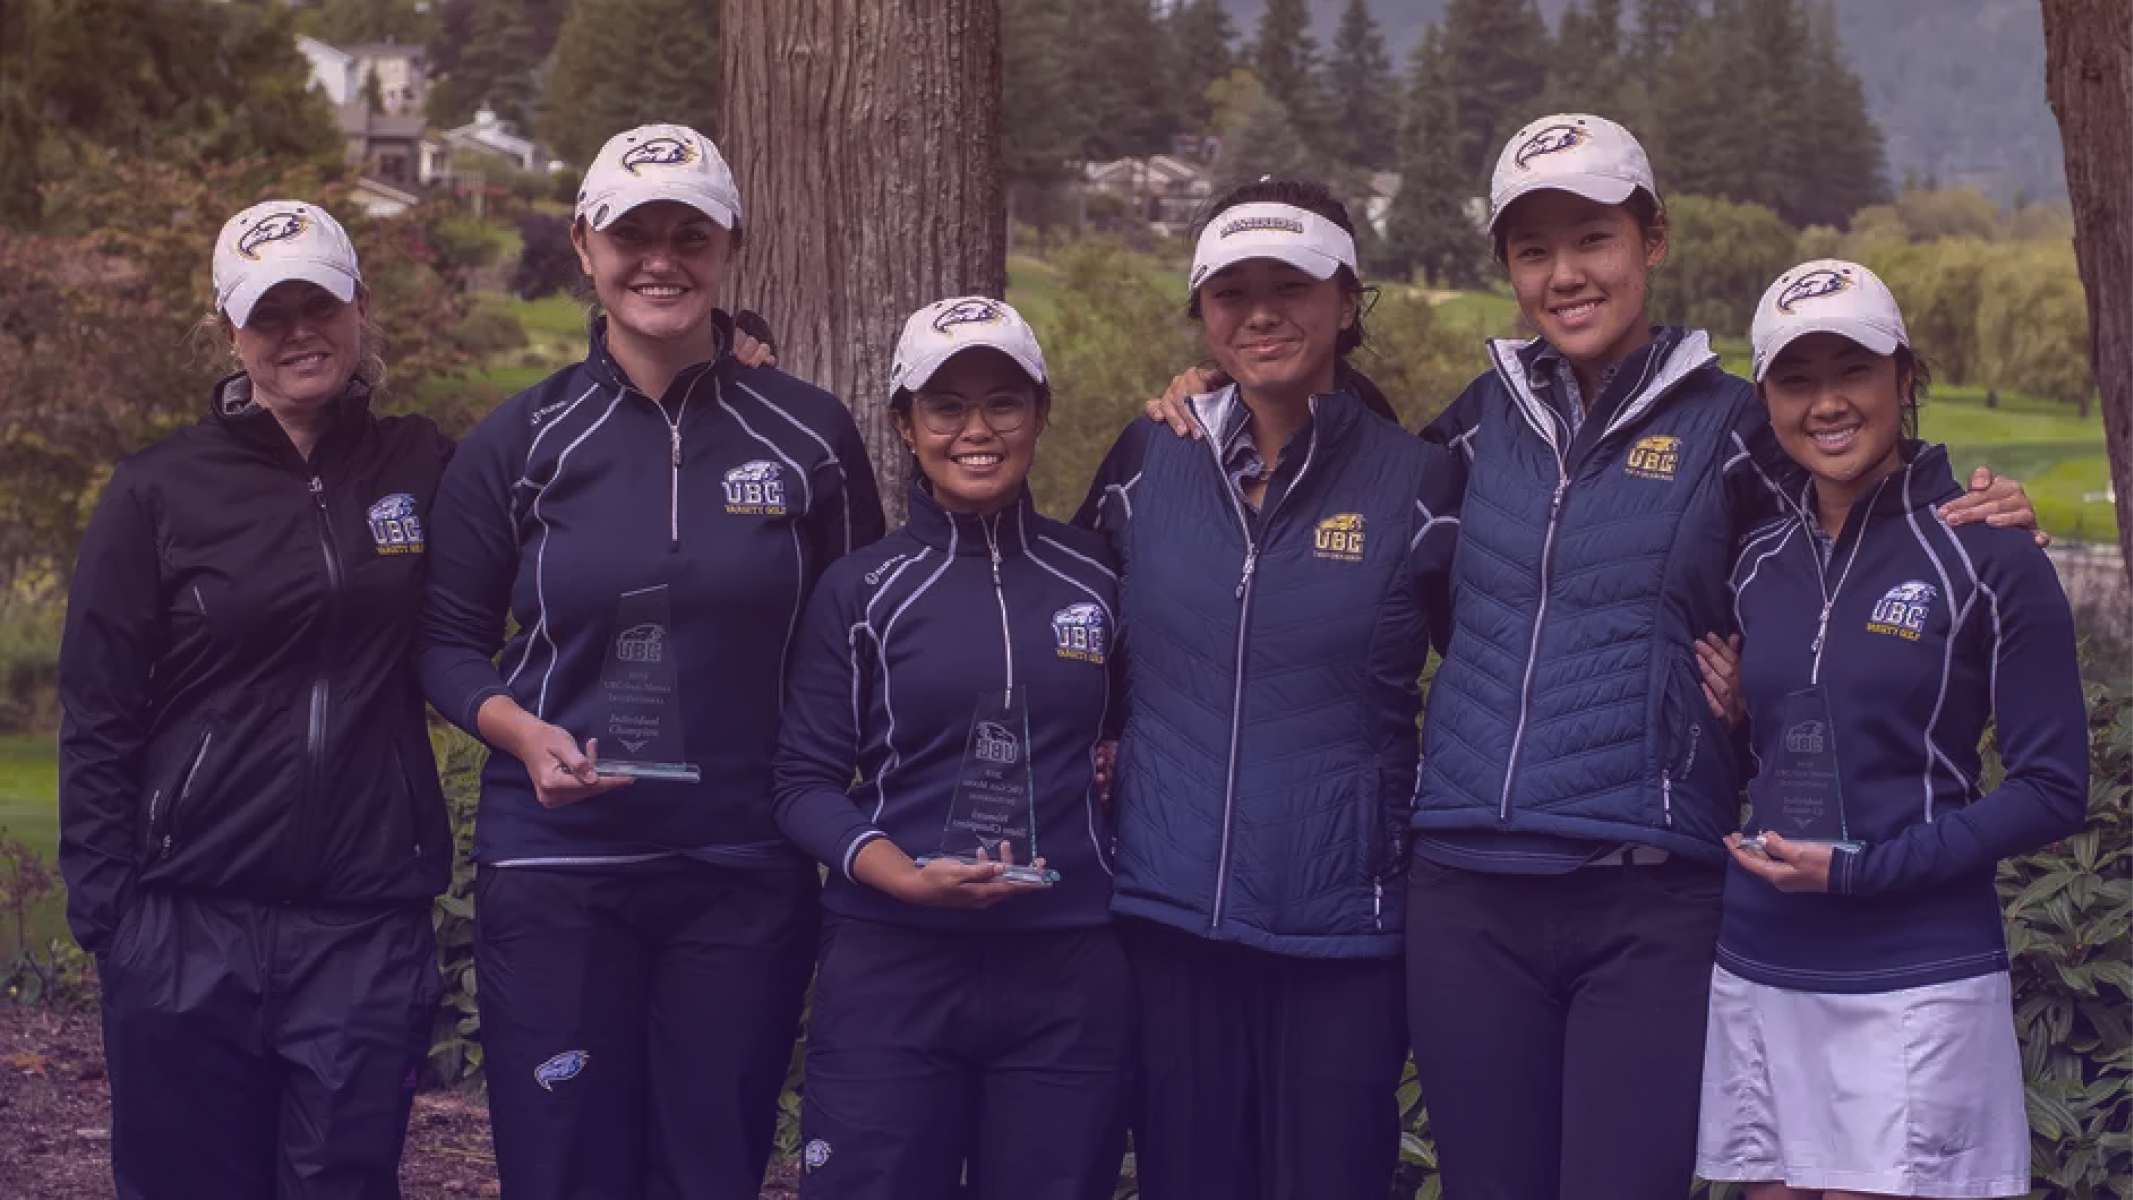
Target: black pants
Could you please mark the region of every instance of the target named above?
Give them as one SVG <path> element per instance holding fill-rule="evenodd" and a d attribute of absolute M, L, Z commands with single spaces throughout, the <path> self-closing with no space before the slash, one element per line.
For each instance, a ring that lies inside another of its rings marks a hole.
<path fill-rule="evenodd" d="M 1677 857 L 1653 866 L 1589 867 L 1560 876 L 1517 876 L 1466 871 L 1415 859 L 1409 882 L 1407 970 L 1410 1021 L 1418 1075 L 1440 1158 L 1446 1200 L 1648 1200 L 1686 1196 L 1692 1179 L 1710 982 L 1720 913 L 1722 871 Z"/>
<path fill-rule="evenodd" d="M 102 1021 L 112 1107 L 112 1152 L 116 1189 L 121 1200 L 296 1200 L 397 1200 L 399 1163 L 420 1065 L 424 1059 L 441 990 L 428 905 L 339 909 L 287 906 L 150 891 L 136 895 L 100 968 Z"/>
<path fill-rule="evenodd" d="M 628 872 L 485 866 L 477 877 L 476 962 L 492 1128 L 502 1189 L 513 1200 L 755 1200 L 772 1147 L 778 1099 L 788 1068 L 818 927 L 818 876 L 811 864 L 743 871 L 679 860 Z"/>
<path fill-rule="evenodd" d="M 943 932 L 832 918 L 824 936 L 807 1047 L 800 1196 L 813 1200 L 1108 1200 L 1115 1188 L 1123 1154 L 1133 1043 L 1131 976 L 1112 930 Z"/>
<path fill-rule="evenodd" d="M 1119 925 L 1134 971 L 1142 1046 L 1133 1142 L 1136 1169 L 1143 1200 L 1387 1200 L 1398 1158 L 1399 1120 L 1396 1091 L 1407 1055 L 1399 959 L 1299 959 L 1211 941 L 1145 922 L 1124 921 Z"/>

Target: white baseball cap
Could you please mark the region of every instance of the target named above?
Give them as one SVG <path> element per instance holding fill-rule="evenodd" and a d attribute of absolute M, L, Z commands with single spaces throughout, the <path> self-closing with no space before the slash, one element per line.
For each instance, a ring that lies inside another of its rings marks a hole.
<path fill-rule="evenodd" d="M 1236 263 L 1256 258 L 1267 258 L 1286 263 L 1320 280 L 1331 278 L 1342 265 L 1356 272 L 1356 255 L 1353 236 L 1328 218 L 1300 207 L 1274 202 L 1253 202 L 1233 206 L 1218 213 L 1201 229 L 1188 286 L 1195 291 L 1209 276 Z"/>
<path fill-rule="evenodd" d="M 692 129 L 676 124 L 652 124 L 635 128 L 614 136 L 603 146 L 584 176 L 574 213 L 596 230 L 603 230 L 624 213 L 647 202 L 671 199 L 696 209 L 724 228 L 733 229 L 741 218 L 741 204 L 731 170 L 713 143 Z"/>
<path fill-rule="evenodd" d="M 1012 306 L 986 296 L 945 298 L 918 310 L 907 321 L 896 348 L 890 379 L 892 392 L 921 389 L 951 357 L 968 349 L 985 346 L 1006 354 L 1036 383 L 1043 386 L 1047 380 L 1045 364 L 1034 331 Z"/>
<path fill-rule="evenodd" d="M 276 284 L 291 280 L 311 281 L 345 304 L 354 298 L 361 283 L 356 252 L 343 227 L 320 206 L 296 200 L 271 200 L 247 208 L 226 222 L 217 238 L 212 270 L 217 309 L 240 328 L 245 326 L 257 301 Z"/>
<path fill-rule="evenodd" d="M 1625 127 L 1604 118 L 1585 114 L 1557 114 L 1538 119 L 1521 129 L 1506 143 L 1492 175 L 1489 226 L 1493 233 L 1506 210 L 1517 200 L 1536 190 L 1564 190 L 1603 204 L 1623 204 L 1639 187 L 1656 199 L 1658 195 L 1649 159 L 1643 147 Z"/>
<path fill-rule="evenodd" d="M 1757 304 L 1751 330 L 1753 379 L 1761 383 L 1777 355 L 1794 340 L 1811 333 L 1826 332 L 1843 336 L 1881 357 L 1910 344 L 1900 306 L 1882 280 L 1864 265 L 1836 259 L 1819 259 L 1796 266 L 1773 282 Z"/>

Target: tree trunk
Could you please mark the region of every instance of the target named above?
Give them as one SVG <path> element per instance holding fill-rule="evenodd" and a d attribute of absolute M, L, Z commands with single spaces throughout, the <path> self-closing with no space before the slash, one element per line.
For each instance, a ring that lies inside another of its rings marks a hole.
<path fill-rule="evenodd" d="M 727 301 L 761 311 L 777 335 L 781 368 L 836 393 L 851 408 L 870 449 L 892 525 L 901 518 L 907 453 L 889 418 L 887 377 L 904 318 L 923 304 L 958 293 L 1004 296 L 1006 226 L 1000 178 L 1002 76 L 998 0 L 726 0 L 722 14 L 722 144 L 742 188 L 746 239 Z"/>
<path fill-rule="evenodd" d="M 2089 312 L 2093 373 L 2102 395 L 2106 445 L 2116 499 L 2119 545 L 2129 581 L 2133 581 L 2133 153 L 2133 7 L 2125 0 L 2041 0 L 2047 49 L 2046 76 L 2049 101 L 2060 126 L 2075 224 L 2075 247 Z"/>

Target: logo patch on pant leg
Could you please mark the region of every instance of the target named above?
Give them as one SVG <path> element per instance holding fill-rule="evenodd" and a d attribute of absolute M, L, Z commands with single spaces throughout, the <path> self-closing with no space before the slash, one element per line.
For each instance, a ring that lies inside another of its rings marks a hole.
<path fill-rule="evenodd" d="M 581 1050 L 571 1050 L 559 1054 L 538 1065 L 534 1070 L 534 1078 L 544 1091 L 553 1091 L 553 1084 L 574 1079 L 585 1069 L 591 1057 L 589 1053 Z"/>
<path fill-rule="evenodd" d="M 816 1138 L 807 1143 L 803 1151 L 803 1160 L 807 1171 L 819 1170 L 829 1161 L 832 1151 L 831 1146 L 824 1139 Z"/>

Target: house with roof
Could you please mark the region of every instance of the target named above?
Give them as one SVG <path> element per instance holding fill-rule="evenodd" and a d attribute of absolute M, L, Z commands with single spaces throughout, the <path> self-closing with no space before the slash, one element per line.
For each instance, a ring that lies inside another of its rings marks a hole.
<path fill-rule="evenodd" d="M 1166 237 L 1188 234 L 1193 221 L 1213 195 L 1213 172 L 1201 162 L 1164 153 L 1144 158 L 1126 158 L 1085 165 L 1084 182 L 1089 192 L 1118 196 L 1126 202 L 1128 211 Z"/>

